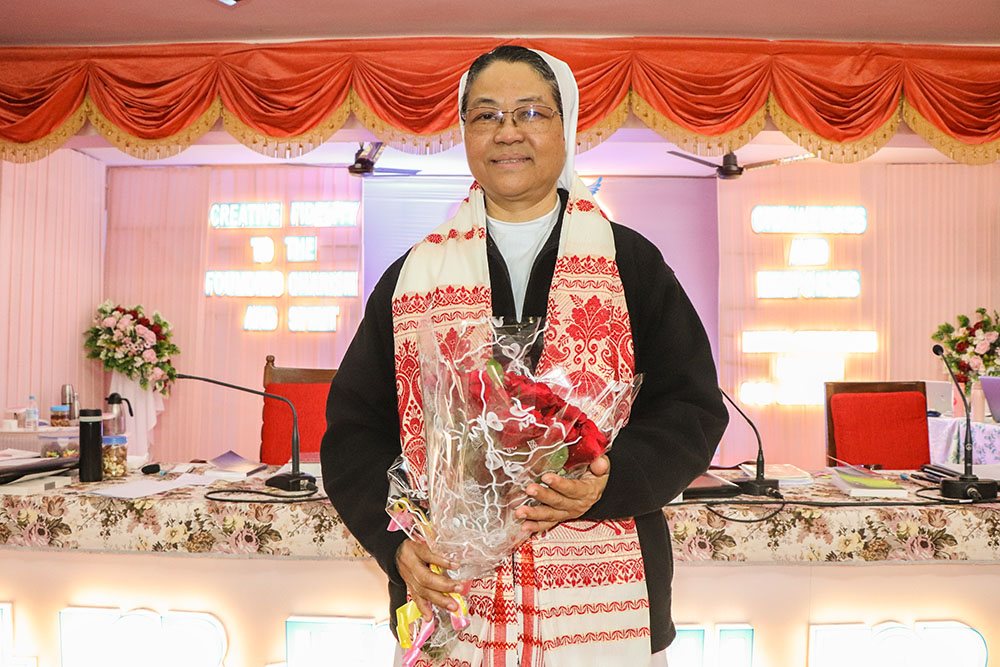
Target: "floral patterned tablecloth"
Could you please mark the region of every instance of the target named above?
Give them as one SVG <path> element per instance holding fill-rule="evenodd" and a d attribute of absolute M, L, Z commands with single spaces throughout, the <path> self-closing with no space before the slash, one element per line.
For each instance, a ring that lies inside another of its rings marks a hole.
<path fill-rule="evenodd" d="M 263 488 L 263 479 L 255 477 L 239 483 L 217 482 L 211 487 L 184 487 L 146 498 L 123 499 L 94 495 L 95 484 L 76 484 L 32 495 L 9 495 L 0 486 L 0 548 L 41 548 L 127 553 L 144 552 L 280 558 L 358 559 L 369 557 L 325 498 L 296 504 L 242 504 L 205 500 L 206 489 L 231 486 Z M 820 477 L 811 486 L 782 489 L 788 501 L 847 501 L 843 507 L 810 507 L 793 503 L 749 506 L 733 503 L 709 508 L 706 504 L 670 505 L 664 510 L 671 527 L 675 559 L 682 562 L 809 563 L 825 562 L 854 563 L 889 561 L 955 561 L 1000 563 L 1000 504 L 872 507 L 851 501 Z M 715 513 L 739 519 L 770 518 L 750 524 L 730 521 Z"/>
<path fill-rule="evenodd" d="M 941 417 L 928 419 L 931 462 L 936 463 L 959 463 L 965 436 L 966 422 L 964 418 Z M 980 422 L 972 421 L 973 452 L 973 464 L 1000 464 L 1000 424 L 992 422 Z"/>
<path fill-rule="evenodd" d="M 79 483 L 32 495 L 0 495 L 0 547 L 24 547 L 70 549 L 107 552 L 142 552 L 337 559 L 357 559 L 370 557 L 349 532 L 326 498 L 293 504 L 265 503 L 234 503 L 205 500 L 206 490 L 230 487 L 266 489 L 263 475 L 249 478 L 238 483 L 217 481 L 210 486 L 186 486 L 145 498 L 123 499 L 96 495 L 92 492 L 102 486 L 134 481 L 143 475 L 91 484 Z"/>

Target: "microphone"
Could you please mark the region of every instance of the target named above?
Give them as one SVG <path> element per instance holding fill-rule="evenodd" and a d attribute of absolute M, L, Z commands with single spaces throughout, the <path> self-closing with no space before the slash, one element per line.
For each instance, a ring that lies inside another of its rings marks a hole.
<path fill-rule="evenodd" d="M 756 437 L 758 448 L 756 463 L 756 475 L 752 478 L 746 478 L 733 480 L 741 489 L 744 494 L 750 495 L 783 498 L 778 490 L 779 484 L 778 480 L 764 478 L 764 458 L 761 438 L 758 430 L 754 423 L 720 387 L 719 389 L 722 395 L 750 425 Z"/>
<path fill-rule="evenodd" d="M 970 407 L 962 389 L 947 359 L 944 355 L 944 349 L 941 345 L 935 344 L 931 351 L 942 359 L 954 383 L 963 402 L 966 418 L 966 429 L 964 447 L 964 473 L 958 477 L 946 478 L 940 482 L 940 492 L 943 497 L 958 499 L 970 499 L 979 500 L 997 498 L 998 484 L 996 480 L 986 479 L 979 479 L 973 472 L 973 446 Z"/>
<path fill-rule="evenodd" d="M 281 401 L 287 404 L 291 408 L 293 420 L 293 427 L 291 443 L 292 447 L 292 467 L 290 472 L 277 474 L 267 479 L 265 485 L 285 491 L 316 491 L 315 477 L 300 471 L 299 455 L 300 455 L 298 422 L 296 409 L 290 400 L 285 397 L 208 378 L 186 374 L 177 373 L 175 378 L 197 380 Z"/>

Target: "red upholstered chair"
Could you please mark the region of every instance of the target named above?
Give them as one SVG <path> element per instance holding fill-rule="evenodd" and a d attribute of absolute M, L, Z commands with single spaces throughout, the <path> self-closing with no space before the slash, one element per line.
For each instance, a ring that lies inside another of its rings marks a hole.
<path fill-rule="evenodd" d="M 326 429 L 325 411 L 330 382 L 336 373 L 336 369 L 323 369 L 276 367 L 274 355 L 267 355 L 263 377 L 264 391 L 288 398 L 296 407 L 300 437 L 300 454 L 303 460 L 317 460 L 322 437 Z M 265 397 L 264 402 L 260 458 L 261 462 L 272 465 L 284 465 L 291 457 L 292 414 L 286 403 Z"/>
<path fill-rule="evenodd" d="M 926 410 L 926 390 L 924 382 L 827 382 L 826 388 L 827 442 L 830 465 L 837 465 L 833 458 L 857 465 L 879 464 L 886 469 L 915 469 L 929 461 L 929 440 Z"/>

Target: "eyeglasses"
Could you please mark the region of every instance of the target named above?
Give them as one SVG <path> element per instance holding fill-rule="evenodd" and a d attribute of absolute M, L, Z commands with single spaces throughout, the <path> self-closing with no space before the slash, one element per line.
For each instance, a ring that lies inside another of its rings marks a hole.
<path fill-rule="evenodd" d="M 505 111 L 494 107 L 474 107 L 461 116 L 466 125 L 466 131 L 474 133 L 487 133 L 494 132 L 502 126 L 505 118 L 510 118 L 514 126 L 519 128 L 526 132 L 538 132 L 547 129 L 551 120 L 559 112 L 548 106 L 532 104 Z"/>

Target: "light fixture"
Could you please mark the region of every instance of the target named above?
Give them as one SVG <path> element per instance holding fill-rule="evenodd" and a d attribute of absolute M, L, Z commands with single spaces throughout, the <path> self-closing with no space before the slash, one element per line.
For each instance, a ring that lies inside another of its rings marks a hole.
<path fill-rule="evenodd" d="M 235 6 L 241 0 L 217 0 L 221 3 L 228 6 Z"/>

